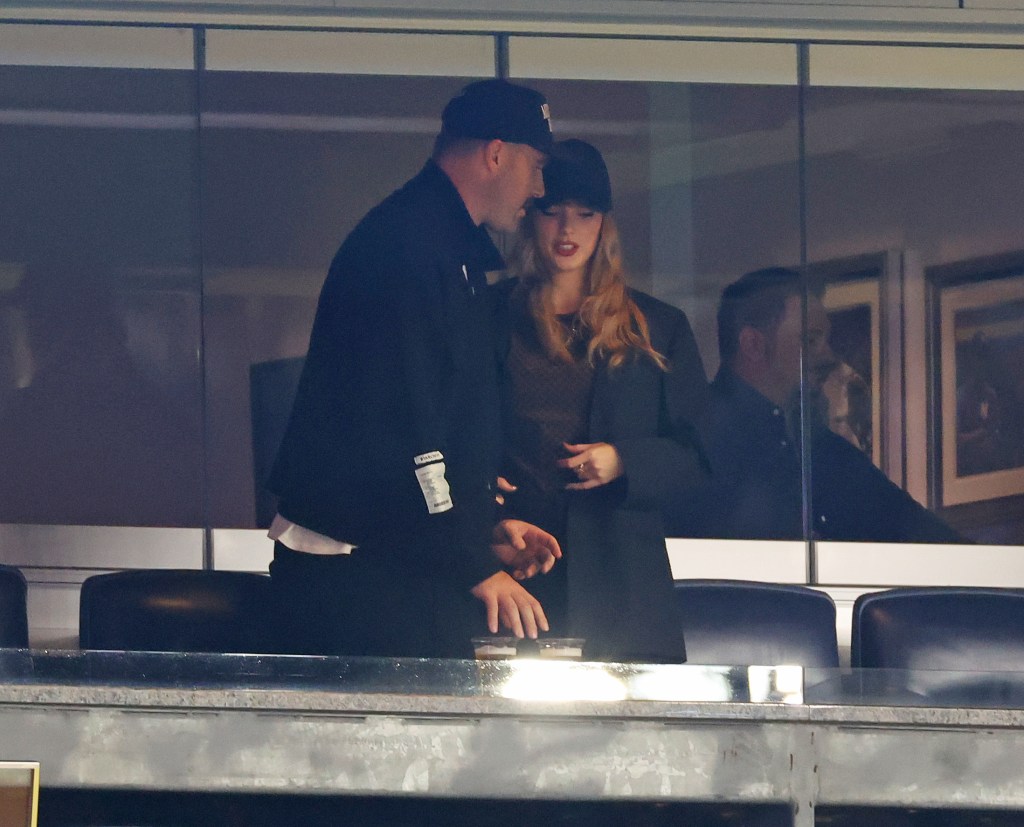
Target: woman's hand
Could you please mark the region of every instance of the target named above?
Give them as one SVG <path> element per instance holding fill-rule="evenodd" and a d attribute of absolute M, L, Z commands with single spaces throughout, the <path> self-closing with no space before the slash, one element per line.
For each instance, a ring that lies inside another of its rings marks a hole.
<path fill-rule="evenodd" d="M 549 572 L 562 553 L 558 541 L 549 533 L 529 523 L 519 520 L 507 519 L 500 522 L 493 528 L 491 549 L 502 563 L 512 569 L 512 576 L 517 580 L 528 579 L 536 574 Z"/>
<path fill-rule="evenodd" d="M 559 467 L 572 470 L 580 482 L 566 484 L 566 490 L 588 490 L 607 484 L 623 475 L 625 470 L 617 449 L 609 443 L 594 443 L 574 444 L 562 443 L 570 454 L 568 458 L 556 461 Z"/>
<path fill-rule="evenodd" d="M 496 487 L 499 493 L 494 497 L 499 506 L 505 504 L 504 493 L 514 493 L 518 488 L 502 476 L 498 476 L 496 482 Z"/>

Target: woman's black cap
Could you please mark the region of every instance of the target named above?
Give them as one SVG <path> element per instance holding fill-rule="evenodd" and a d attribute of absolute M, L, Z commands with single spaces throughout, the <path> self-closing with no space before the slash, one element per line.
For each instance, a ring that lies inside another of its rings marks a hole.
<path fill-rule="evenodd" d="M 549 153 L 553 142 L 549 109 L 545 97 L 535 90 L 499 79 L 490 79 L 469 84 L 445 106 L 442 116 L 442 134 L 454 138 L 489 140 L 499 139 L 508 142 L 528 145 L 545 154 Z"/>
<path fill-rule="evenodd" d="M 556 142 L 552 148 L 548 162 L 544 168 L 545 195 L 533 203 L 540 209 L 571 201 L 602 213 L 610 211 L 612 207 L 611 185 L 607 167 L 600 152 L 590 144 L 578 138 Z"/>

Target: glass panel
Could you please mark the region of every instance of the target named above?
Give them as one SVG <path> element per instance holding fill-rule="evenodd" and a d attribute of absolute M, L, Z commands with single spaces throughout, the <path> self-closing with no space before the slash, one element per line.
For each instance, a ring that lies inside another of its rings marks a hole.
<path fill-rule="evenodd" d="M 527 74 L 524 81 L 545 93 L 551 103 L 556 138 L 581 137 L 599 147 L 609 165 L 616 214 L 630 285 L 685 310 L 708 378 L 714 378 L 720 367 L 716 315 L 723 289 L 750 270 L 800 261 L 797 88 L 789 85 L 536 79 Z M 700 429 L 717 475 L 714 484 L 697 491 L 680 491 L 671 501 L 666 528 L 671 537 L 802 539 L 802 502 L 799 461 L 791 454 L 784 505 L 773 496 L 777 487 L 763 480 L 775 471 L 761 445 L 752 447 L 744 442 L 754 434 L 748 415 L 729 395 L 717 392 L 727 382 L 724 371 L 711 409 L 700 415 Z M 541 71 L 553 76 L 561 59 L 556 41 L 547 41 L 551 51 Z M 695 381 L 686 391 L 696 412 L 704 389 Z"/>
<path fill-rule="evenodd" d="M 276 505 L 261 485 L 276 454 L 305 352 L 321 285 L 337 247 L 365 212 L 418 171 L 429 155 L 445 103 L 471 78 L 316 74 L 224 71 L 203 74 L 202 137 L 206 361 L 209 423 L 210 523 L 218 528 L 268 526 Z"/>
<path fill-rule="evenodd" d="M 1024 672 L 867 668 L 839 670 L 822 668 L 628 664 L 544 660 L 529 656 L 500 661 L 476 661 L 453 659 L 364 658 L 118 651 L 55 652 L 24 650 L 0 650 L 0 684 L 15 702 L 26 702 L 24 688 L 39 684 L 51 687 L 51 702 L 96 704 L 100 694 L 87 692 L 92 687 L 184 688 L 190 690 L 289 689 L 305 693 L 291 708 L 317 707 L 325 692 L 336 695 L 335 712 L 348 706 L 347 694 L 366 702 L 367 695 L 388 694 L 378 710 L 391 713 L 401 708 L 403 695 L 422 712 L 442 711 L 429 698 L 486 698 L 539 703 L 579 701 L 572 714 L 582 717 L 597 716 L 671 718 L 681 715 L 679 704 L 770 703 L 779 717 L 795 719 L 783 710 L 803 703 L 867 707 L 861 722 L 899 725 L 914 720 L 893 710 L 880 716 L 876 707 L 910 707 L 962 710 L 958 720 L 945 716 L 941 724 L 979 724 L 980 719 L 965 710 L 1024 708 Z M 280 709 L 280 697 L 270 693 L 249 693 L 249 705 Z M 480 713 L 481 708 L 450 705 L 444 710 L 454 715 Z M 644 701 L 644 707 L 615 708 L 614 701 Z M 237 698 L 228 692 L 222 698 L 224 706 L 237 708 Z M 215 708 L 220 702 L 213 692 L 204 701 Z M 852 713 L 838 710 L 835 716 L 849 723 Z M 112 703 L 131 705 L 122 695 Z M 158 707 L 164 700 L 154 696 L 151 703 Z M 361 709 L 374 712 L 375 703 Z M 169 701 L 181 704 L 179 695 Z"/>
<path fill-rule="evenodd" d="M 1024 209 L 1024 171 L 1017 158 L 1024 112 L 1024 93 L 986 90 L 997 69 L 1024 58 L 1024 52 L 1008 50 L 931 50 L 873 47 L 878 59 L 865 89 L 843 50 L 812 52 L 812 76 L 837 85 L 809 88 L 806 111 L 808 256 L 811 273 L 821 277 L 831 325 L 832 360 L 818 379 L 828 376 L 822 400 L 832 428 L 849 442 L 813 439 L 815 532 L 823 539 L 905 542 L 955 542 L 961 538 L 998 545 L 1024 542 L 1024 376 L 1020 369 L 1024 347 L 1024 260 L 1019 217 Z M 878 571 L 861 571 L 861 582 L 913 582 L 888 559 Z M 980 557 L 976 575 L 987 582 L 1006 584 L 1006 565 L 984 568 L 982 559 L 994 562 L 1005 554 Z M 951 89 L 921 89 L 923 72 L 927 67 Z M 847 450 L 853 442 L 867 463 Z M 915 557 L 910 568 L 929 565 Z"/>
<path fill-rule="evenodd" d="M 989 709 L 1024 709 L 1024 673 L 1005 671 L 908 670 L 883 668 L 863 668 L 845 672 L 837 670 L 805 669 L 805 702 L 816 704 L 836 704 L 857 706 L 915 707 Z"/>
<path fill-rule="evenodd" d="M 0 155 L 7 160 L 0 175 L 0 443 L 0 522 L 117 525 L 199 526 L 203 524 L 199 285 L 195 254 L 197 192 L 194 75 L 180 70 L 11 66 L 0 72 Z M 120 32 L 122 45 L 131 42 L 131 33 Z"/>

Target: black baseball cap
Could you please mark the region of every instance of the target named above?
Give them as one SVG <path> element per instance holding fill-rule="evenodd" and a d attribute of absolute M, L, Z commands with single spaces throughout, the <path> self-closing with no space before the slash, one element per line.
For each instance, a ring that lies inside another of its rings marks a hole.
<path fill-rule="evenodd" d="M 442 136 L 486 140 L 500 139 L 507 142 L 525 144 L 547 155 L 553 143 L 549 109 L 545 97 L 535 90 L 499 79 L 489 79 L 468 84 L 458 96 L 449 101 L 442 114 Z"/>
<path fill-rule="evenodd" d="M 610 211 L 612 207 L 611 185 L 608 170 L 601 154 L 594 146 L 578 138 L 554 142 L 543 172 L 545 191 L 543 198 L 535 200 L 534 205 L 541 209 L 571 201 L 602 213 Z"/>

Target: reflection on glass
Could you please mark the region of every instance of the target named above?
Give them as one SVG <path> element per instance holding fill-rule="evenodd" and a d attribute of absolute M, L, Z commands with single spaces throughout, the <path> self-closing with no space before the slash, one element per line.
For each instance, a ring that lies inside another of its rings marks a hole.
<path fill-rule="evenodd" d="M 615 186 L 615 211 L 624 244 L 625 259 L 635 286 L 685 309 L 695 329 L 706 368 L 712 376 L 718 363 L 714 315 L 721 288 L 750 269 L 799 260 L 797 91 L 792 87 L 610 81 L 525 80 L 547 95 L 556 118 L 557 138 L 579 137 L 594 143 L 603 153 Z"/>
<path fill-rule="evenodd" d="M 750 689 L 750 701 L 755 702 L 778 702 L 790 704 L 803 703 L 804 673 L 802 667 L 795 665 L 764 666 L 752 665 L 747 670 Z"/>
<path fill-rule="evenodd" d="M 938 418 L 951 426 L 942 428 L 940 451 L 941 479 L 937 479 L 937 494 L 943 506 L 974 504 L 972 508 L 983 508 L 983 502 L 1024 495 L 1024 377 L 1020 376 L 1024 353 L 1024 252 L 929 269 L 926 273 L 936 292 L 938 356 L 934 384 L 938 398 Z"/>
<path fill-rule="evenodd" d="M 963 720 L 968 723 L 972 716 L 970 710 L 984 709 L 1011 710 L 1024 709 L 1024 672 L 965 671 L 937 669 L 931 670 L 916 670 L 869 668 L 842 672 L 835 670 L 807 670 L 805 702 L 816 704 L 895 707 L 909 707 L 962 710 Z"/>
<path fill-rule="evenodd" d="M 918 502 L 930 505 L 960 538 L 1012 545 L 1024 541 L 1024 485 L 1017 448 L 1021 427 L 1012 402 L 1020 392 L 1013 377 L 1017 296 L 1006 288 L 1023 271 L 1019 217 L 1024 209 L 1024 175 L 1013 140 L 1024 124 L 1024 96 L 1020 92 L 811 87 L 806 95 L 807 206 L 808 260 L 814 263 L 883 255 L 891 264 L 878 272 L 881 409 L 874 453 L 886 475 Z M 900 541 L 937 539 L 921 529 L 924 519 L 893 526 Z"/>
<path fill-rule="evenodd" d="M 883 457 L 882 448 L 885 441 L 881 425 L 883 378 L 881 374 L 881 332 L 884 324 L 881 295 L 886 268 L 899 266 L 888 255 L 870 255 L 807 266 L 807 276 L 820 285 L 829 324 L 828 345 L 834 358 L 816 378 L 826 405 L 828 427 L 867 455 L 877 467 L 886 471 L 888 456 Z"/>
<path fill-rule="evenodd" d="M 602 701 L 627 700 L 689 702 L 741 702 L 798 704 L 803 702 L 804 669 L 795 665 L 735 667 L 721 666 L 578 663 L 522 659 L 503 663 L 499 668 L 481 672 L 481 684 L 485 691 L 510 699 L 534 701 Z"/>
<path fill-rule="evenodd" d="M 675 701 L 700 701 L 723 702 L 735 699 L 734 689 L 729 674 L 723 670 L 714 668 L 690 669 L 684 672 L 674 669 L 652 667 L 639 672 L 630 679 L 630 690 L 634 697 L 652 700 Z"/>
<path fill-rule="evenodd" d="M 625 263 L 633 285 L 683 309 L 689 318 L 706 371 L 713 377 L 720 366 L 716 316 L 722 289 L 749 270 L 800 260 L 797 90 L 793 87 L 697 83 L 529 80 L 550 99 L 559 137 L 579 137 L 598 145 L 607 162 L 615 191 L 615 215 L 623 239 Z M 695 499 L 688 492 L 666 508 L 666 527 L 671 536 L 776 539 L 782 536 L 774 526 L 754 521 L 737 528 L 724 509 L 709 510 L 708 504 L 724 502 L 721 486 Z M 785 503 L 786 539 L 803 537 L 799 462 L 790 461 L 787 487 L 794 495 Z M 746 491 L 751 506 L 765 512 L 779 509 L 770 484 Z M 729 424 L 729 444 L 750 432 L 748 419 Z M 795 376 L 799 376 L 799 346 L 796 351 Z"/>
<path fill-rule="evenodd" d="M 798 702 L 803 669 L 795 666 L 760 667 L 751 674 L 746 666 L 665 665 L 558 661 L 529 658 L 488 661 L 436 659 L 298 656 L 110 651 L 75 652 L 0 650 L 0 683 L 17 688 L 34 683 L 71 687 L 115 687 L 128 685 L 147 688 L 261 690 L 272 688 L 311 692 L 402 695 L 413 697 L 496 698 L 542 701 L 629 701 L 777 703 Z M 272 695 L 264 699 L 274 704 Z"/>
<path fill-rule="evenodd" d="M 360 214 L 415 171 L 427 153 L 442 103 L 467 79 L 204 71 L 196 101 L 196 76 L 185 71 L 17 66 L 0 74 L 0 151 L 7 159 L 0 203 L 0 522 L 254 526 L 257 467 L 251 368 L 303 357 L 318 290 L 331 255 Z M 814 537 L 855 540 L 1024 542 L 1024 426 L 1017 411 L 1024 383 L 1017 375 L 1021 294 L 1005 292 L 1022 274 L 1019 217 L 1024 211 L 1024 170 L 1015 151 L 1024 117 L 1024 95 L 1018 91 L 808 87 L 802 114 L 795 86 L 580 80 L 523 79 L 549 96 L 559 137 L 580 136 L 602 146 L 616 184 L 617 212 L 635 285 L 687 310 L 709 377 L 721 367 L 716 316 L 723 288 L 744 273 L 775 264 L 798 265 L 804 233 L 809 276 L 821 276 L 833 359 L 818 380 L 831 430 L 872 460 L 893 485 L 929 507 L 955 530 L 947 532 L 866 472 L 868 494 L 848 484 L 849 468 L 811 438 L 811 504 Z M 752 495 L 760 508 L 781 513 L 786 531 L 755 521 L 742 531 L 715 520 L 694 524 L 682 506 L 670 533 L 682 536 L 803 537 L 803 502 L 776 507 L 769 492 Z M 867 280 L 824 273 L 867 256 L 886 260 Z M 799 163 L 806 162 L 806 228 L 799 221 Z M 203 285 L 195 262 L 197 229 L 203 233 Z M 778 441 L 802 442 L 791 417 Z M 195 122 L 199 110 L 202 169 L 197 164 Z M 209 482 L 209 508 L 204 514 L 204 463 Z M 815 316 L 817 295 L 811 290 L 805 312 Z M 195 227 L 201 183 L 203 227 Z M 870 516 L 888 514 L 884 532 Z M 798 157 L 803 122 L 806 157 Z"/>
<path fill-rule="evenodd" d="M 437 660 L 119 652 L 75 652 L 0 650 L 0 682 L 20 697 L 35 685 L 46 685 L 58 693 L 78 687 L 195 690 L 229 690 L 224 703 L 237 707 L 237 691 L 247 691 L 252 705 L 280 703 L 270 688 L 331 697 L 350 692 L 363 704 L 369 695 L 406 695 L 420 703 L 427 698 L 502 698 L 544 701 L 588 700 L 597 703 L 619 700 L 652 702 L 650 713 L 671 715 L 678 711 L 676 707 L 658 708 L 657 703 L 705 703 L 718 702 L 910 707 L 963 710 L 963 721 L 970 722 L 972 709 L 1024 709 L 1024 672 L 889 669 L 885 668 L 835 669 L 778 666 L 746 667 L 585 663 L 519 660 L 485 663 L 463 660 Z M 567 675 L 577 695 L 554 685 Z M 393 699 L 382 702 L 393 711 Z"/>
<path fill-rule="evenodd" d="M 257 72 L 205 72 L 201 120 L 205 305 L 204 316 L 211 524 L 224 527 L 268 526 L 276 504 L 261 485 L 280 441 L 308 341 L 319 292 L 334 252 L 358 220 L 375 204 L 415 174 L 429 155 L 444 104 L 468 81 L 464 78 L 339 75 Z"/>
<path fill-rule="evenodd" d="M 195 166 L 194 79 L 185 71 L 5 67 L 0 76 L 0 155 L 19 162 L 6 164 L 0 203 L 0 441 L 0 522 L 190 526 L 203 525 L 203 472 L 199 361 L 199 284 L 193 259 L 197 181 Z"/>
<path fill-rule="evenodd" d="M 524 659 L 511 663 L 511 671 L 500 690 L 502 697 L 519 700 L 540 701 L 567 701 L 572 700 L 605 701 L 624 700 L 627 696 L 626 687 L 622 681 L 611 674 L 601 665 Z"/>
<path fill-rule="evenodd" d="M 1024 432 L 1020 415 L 1022 400 L 1017 397 L 1024 384 L 1018 374 L 1024 351 L 1024 301 L 1010 301 L 995 306 L 959 311 L 954 317 L 956 407 L 955 416 L 955 476 L 959 478 L 1024 467 Z"/>

